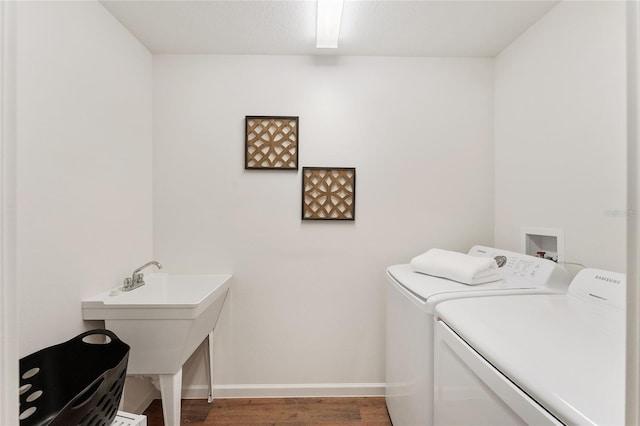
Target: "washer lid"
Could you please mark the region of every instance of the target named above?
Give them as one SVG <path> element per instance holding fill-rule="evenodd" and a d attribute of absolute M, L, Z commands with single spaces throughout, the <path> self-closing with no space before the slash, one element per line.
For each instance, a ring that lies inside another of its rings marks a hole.
<path fill-rule="evenodd" d="M 487 360 L 557 418 L 568 424 L 586 424 L 609 425 L 624 424 L 625 315 L 623 311 L 596 304 L 574 296 L 557 294 L 492 297 L 446 301 L 436 306 L 436 313 L 463 339 Z"/>
<path fill-rule="evenodd" d="M 400 265 L 392 265 L 387 270 L 387 274 L 399 284 L 408 290 L 422 301 L 425 302 L 431 298 L 438 295 L 451 293 L 500 289 L 523 288 L 532 288 L 532 284 L 526 285 L 513 285 L 503 280 L 495 282 L 471 286 L 453 281 L 416 272 L 410 265 L 406 264 Z"/>
<path fill-rule="evenodd" d="M 460 292 L 484 292 L 476 295 L 488 295 L 487 290 L 503 290 L 536 289 L 535 293 L 566 292 L 569 282 L 569 276 L 566 270 L 555 263 L 548 260 L 499 249 L 478 245 L 472 247 L 467 254 L 472 256 L 497 258 L 501 256 L 503 263 L 497 272 L 503 277 L 501 281 L 471 286 L 445 279 L 416 272 L 410 265 L 393 265 L 388 268 L 387 273 L 389 277 L 413 294 L 423 302 L 426 302 L 434 296 L 449 294 L 456 297 L 461 296 Z"/>

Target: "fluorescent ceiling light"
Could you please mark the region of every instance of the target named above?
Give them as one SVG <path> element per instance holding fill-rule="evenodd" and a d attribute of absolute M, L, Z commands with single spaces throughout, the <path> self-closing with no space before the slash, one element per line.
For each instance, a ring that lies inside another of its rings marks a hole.
<path fill-rule="evenodd" d="M 317 35 L 316 48 L 337 48 L 344 0 L 317 0 Z"/>

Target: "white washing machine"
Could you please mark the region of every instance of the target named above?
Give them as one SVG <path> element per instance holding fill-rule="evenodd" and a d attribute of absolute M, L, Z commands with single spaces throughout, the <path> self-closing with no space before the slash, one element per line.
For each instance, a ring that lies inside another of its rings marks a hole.
<path fill-rule="evenodd" d="M 583 269 L 574 279 L 567 294 L 514 296 L 448 301 L 436 307 L 435 374 L 435 425 L 556 425 L 560 424 L 583 425 L 624 425 L 625 353 L 625 275 L 594 269 Z"/>
<path fill-rule="evenodd" d="M 445 300 L 515 294 L 566 293 L 570 279 L 566 270 L 551 261 L 518 253 L 481 246 L 473 246 L 468 253 L 473 256 L 492 257 L 504 256 L 506 261 L 499 271 L 502 281 L 472 286 L 415 272 L 410 265 L 394 265 L 387 268 L 386 325 L 386 400 L 389 413 L 394 426 L 428 426 L 433 424 L 433 365 L 434 307 Z"/>

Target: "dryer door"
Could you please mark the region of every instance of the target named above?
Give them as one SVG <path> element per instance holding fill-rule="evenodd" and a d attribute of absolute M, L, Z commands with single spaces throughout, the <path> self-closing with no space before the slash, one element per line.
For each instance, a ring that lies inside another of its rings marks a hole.
<path fill-rule="evenodd" d="M 510 381 L 476 352 L 440 319 L 435 325 L 434 392 L 434 425 L 485 425 L 489 426 L 508 425 L 563 425 L 558 420 Z"/>

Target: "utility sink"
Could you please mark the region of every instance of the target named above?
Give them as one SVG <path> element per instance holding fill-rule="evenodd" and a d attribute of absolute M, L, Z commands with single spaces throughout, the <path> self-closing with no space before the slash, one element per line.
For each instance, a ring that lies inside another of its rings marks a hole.
<path fill-rule="evenodd" d="M 179 426 L 182 368 L 184 363 L 204 340 L 208 339 L 205 351 L 209 376 L 209 400 L 212 401 L 212 377 L 211 364 L 212 334 L 221 311 L 231 284 L 231 275 L 171 275 L 164 273 L 144 275 L 145 285 L 130 291 L 108 291 L 82 301 L 83 319 L 88 320 L 104 320 L 106 328 L 116 333 L 120 339 L 131 346 L 127 374 L 134 375 L 158 375 L 162 397 L 165 426 Z"/>

